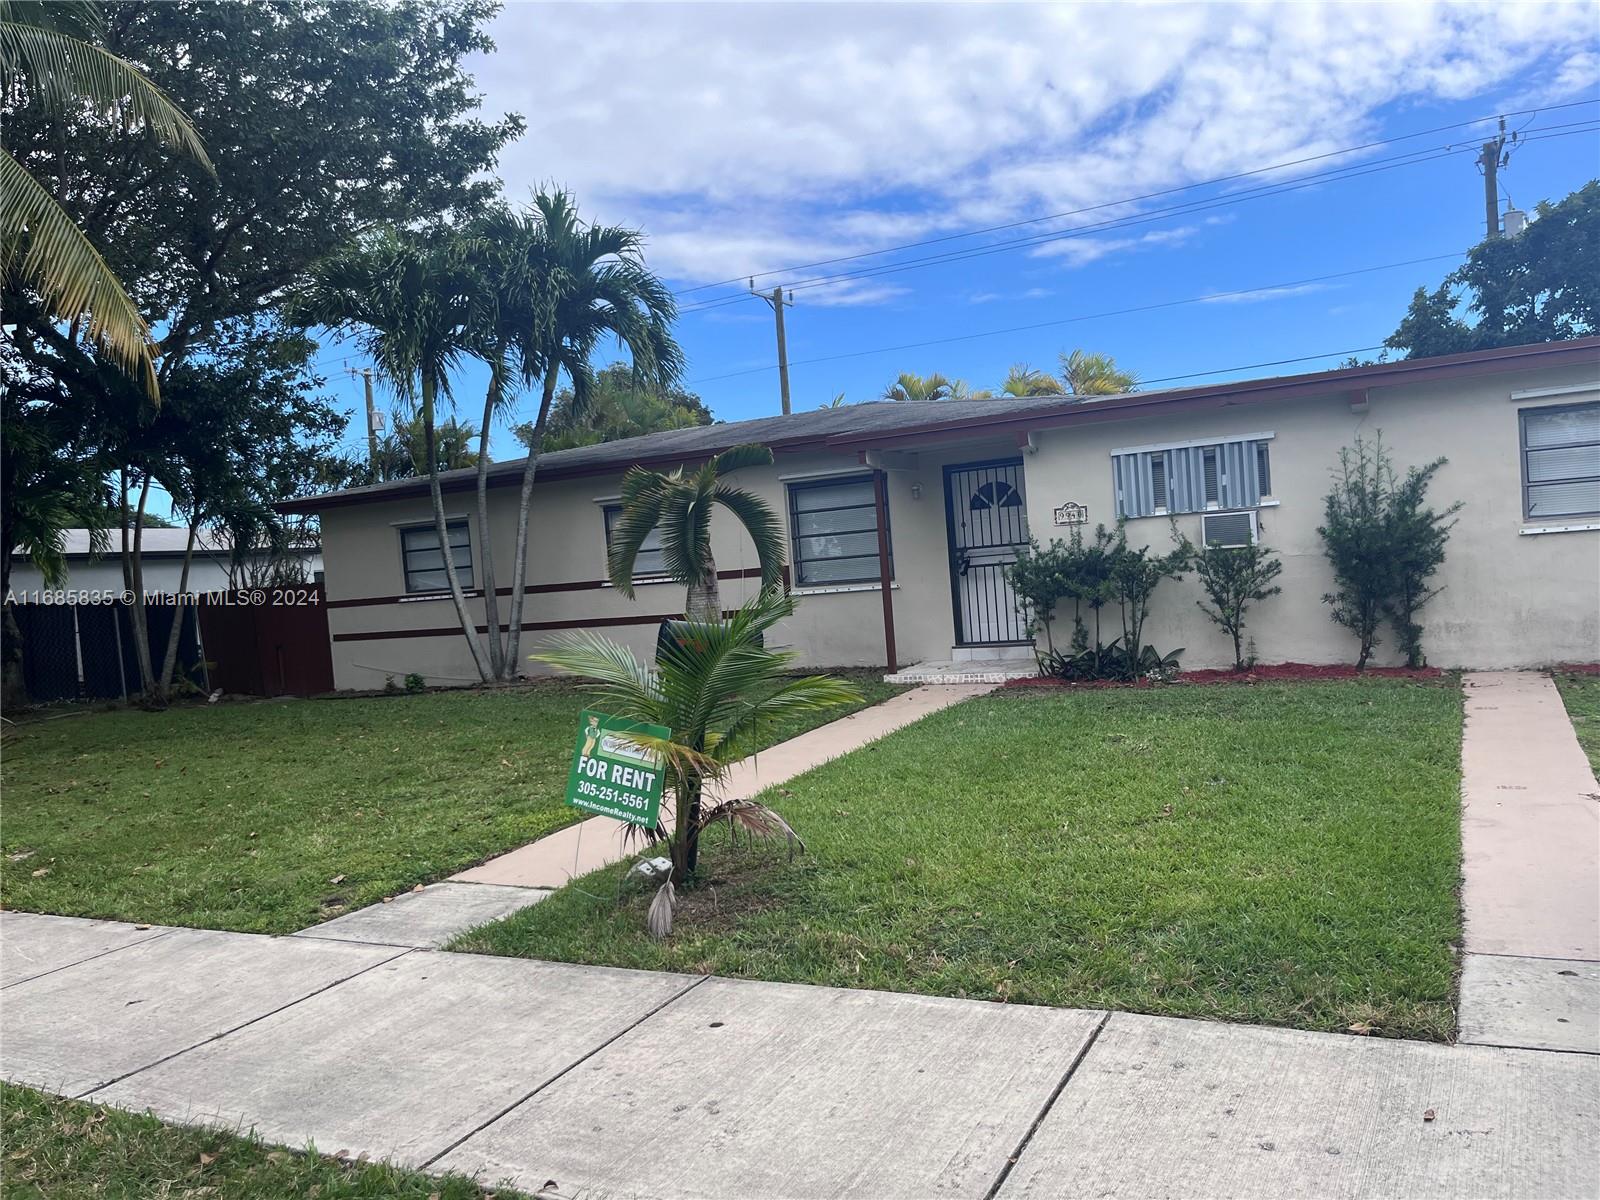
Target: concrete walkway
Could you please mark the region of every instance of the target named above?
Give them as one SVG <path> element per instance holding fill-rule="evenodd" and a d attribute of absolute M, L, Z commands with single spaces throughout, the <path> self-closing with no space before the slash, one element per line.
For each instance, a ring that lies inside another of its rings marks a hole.
<path fill-rule="evenodd" d="M 919 687 L 809 731 L 734 764 L 724 784 L 712 794 L 719 800 L 747 798 L 879 739 L 926 716 L 993 689 L 994 683 Z M 593 817 L 452 877 L 454 881 L 552 890 L 578 876 L 615 862 L 638 850 L 638 841 L 628 841 L 629 827 L 607 817 Z"/>
<path fill-rule="evenodd" d="M 948 1197 L 952 1198 L 1234 1196 L 1591 1198 L 1600 1192 L 1600 1056 L 1486 1047 L 1452 1047 L 1180 1020 L 488 958 L 302 937 L 279 938 L 0 912 L 0 1071 L 10 1080 L 178 1120 L 254 1128 L 268 1141 L 473 1173 L 558 1197 Z"/>
<path fill-rule="evenodd" d="M 1465 939 L 1460 1008 L 1460 1038 L 1462 1042 L 1600 1053 L 1600 788 L 1575 735 L 1556 686 L 1546 674 L 1530 672 L 1484 672 L 1465 676 L 1466 721 L 1463 744 L 1463 900 Z"/>

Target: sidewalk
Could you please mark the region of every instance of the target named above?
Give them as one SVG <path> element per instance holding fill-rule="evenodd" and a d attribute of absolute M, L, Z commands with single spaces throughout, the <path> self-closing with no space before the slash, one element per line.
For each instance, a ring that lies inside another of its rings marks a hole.
<path fill-rule="evenodd" d="M 1600 1053 L 1600 790 L 1552 680 L 1541 672 L 1470 673 L 1464 679 L 1466 715 L 1463 743 L 1463 904 L 1465 932 L 1460 1011 L 1461 1042 Z"/>
<path fill-rule="evenodd" d="M 560 1197 L 1059 1197 L 1231 1196 L 1592 1197 L 1600 1190 L 1600 1056 L 1490 1047 L 1455 1047 L 1193 1021 L 607 969 L 290 937 L 282 938 L 0 913 L 0 1032 L 7 1079 L 179 1120 L 254 1127 L 266 1140 L 464 1171 Z"/>

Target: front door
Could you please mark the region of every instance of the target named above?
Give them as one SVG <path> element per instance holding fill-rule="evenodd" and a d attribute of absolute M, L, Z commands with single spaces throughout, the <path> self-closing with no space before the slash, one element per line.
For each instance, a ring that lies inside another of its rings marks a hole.
<path fill-rule="evenodd" d="M 944 474 L 956 639 L 959 645 L 1023 643 L 1030 641 L 1025 618 L 1005 571 L 1029 540 L 1021 458 L 946 466 Z"/>

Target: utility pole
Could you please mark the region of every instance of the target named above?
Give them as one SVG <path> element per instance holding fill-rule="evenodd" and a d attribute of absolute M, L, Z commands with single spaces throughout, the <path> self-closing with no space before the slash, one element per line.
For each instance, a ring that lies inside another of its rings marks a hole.
<path fill-rule="evenodd" d="M 751 293 L 766 301 L 774 311 L 779 369 L 782 413 L 788 416 L 791 412 L 791 405 L 785 327 L 784 307 L 793 305 L 792 294 L 786 300 L 781 286 L 774 288 L 771 294 L 755 292 L 753 278 L 749 282 Z"/>
<path fill-rule="evenodd" d="M 369 455 L 369 472 L 373 483 L 379 482 L 377 475 L 378 469 L 378 459 L 376 421 L 372 373 L 368 367 L 357 370 L 351 368 L 351 374 L 361 376 L 364 384 L 366 424 Z"/>
<path fill-rule="evenodd" d="M 1508 164 L 1510 155 L 1507 146 L 1516 144 L 1518 136 L 1515 132 L 1507 137 L 1505 117 L 1499 117 L 1498 134 L 1483 144 L 1477 163 L 1484 177 L 1486 233 L 1488 239 L 1497 239 L 1501 235 L 1499 210 L 1498 172 Z"/>

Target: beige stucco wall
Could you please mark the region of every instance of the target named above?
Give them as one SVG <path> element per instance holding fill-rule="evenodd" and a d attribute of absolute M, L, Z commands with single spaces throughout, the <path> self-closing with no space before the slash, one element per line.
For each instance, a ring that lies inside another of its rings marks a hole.
<path fill-rule="evenodd" d="M 467 682 L 476 677 L 460 632 L 427 636 L 348 641 L 339 635 L 452 628 L 456 621 L 449 597 L 395 600 L 405 592 L 399 549 L 399 528 L 432 520 L 426 497 L 331 509 L 321 515 L 336 683 L 341 688 L 372 688 L 415 671 L 434 683 Z M 1005 449 L 973 442 L 957 451 L 919 455 L 917 470 L 890 472 L 888 494 L 896 579 L 893 591 L 898 652 L 901 663 L 948 657 L 953 636 L 940 464 L 952 457 L 966 459 Z M 603 503 L 619 493 L 621 473 L 536 484 L 526 583 L 536 586 L 600 581 L 606 578 Z M 795 589 L 796 614 L 779 627 L 777 641 L 796 650 L 802 663 L 819 666 L 881 665 L 885 662 L 882 605 L 876 583 L 837 589 Z M 608 586 L 528 594 L 523 622 L 582 622 L 635 616 L 656 617 L 682 611 L 684 590 L 674 583 L 640 583 L 631 602 Z M 787 525 L 786 484 L 789 480 L 864 471 L 855 454 L 781 454 L 773 467 L 741 471 L 735 481 L 765 498 Z M 514 550 L 515 488 L 495 488 L 490 495 L 497 580 L 503 588 L 509 582 Z M 719 512 L 713 519 L 713 552 L 721 571 L 753 569 L 758 565 L 748 537 L 729 514 Z M 654 649 L 657 622 L 602 626 L 598 631 L 646 656 Z M 469 520 L 476 564 L 481 562 L 482 539 L 472 494 L 446 495 L 446 516 Z M 722 580 L 724 606 L 733 607 L 754 595 L 755 580 Z M 552 631 L 528 630 L 522 636 L 524 656 L 556 636 Z M 389 597 L 389 602 L 350 608 L 340 601 Z M 483 621 L 482 599 L 468 600 L 475 620 Z M 500 597 L 501 619 L 507 616 L 509 597 Z M 541 673 L 540 665 L 529 662 L 525 673 Z"/>
<path fill-rule="evenodd" d="M 1427 652 L 1436 665 L 1492 667 L 1600 659 L 1600 530 L 1529 535 L 1522 532 L 1517 410 L 1529 404 L 1573 403 L 1596 392 L 1511 400 L 1512 391 L 1595 384 L 1592 369 L 1558 368 L 1371 391 L 1368 410 L 1356 413 L 1342 395 L 1039 431 L 1024 464 L 1030 526 L 1041 541 L 1067 532 L 1052 525 L 1052 509 L 1069 500 L 1088 504 L 1091 524 L 1114 521 L 1110 451 L 1120 447 L 1273 432 L 1271 457 L 1275 504 L 1259 510 L 1263 539 L 1283 558 L 1282 594 L 1256 606 L 1248 621 L 1261 661 L 1353 662 L 1356 644 L 1320 600 L 1332 583 L 1316 531 L 1340 446 L 1381 431 L 1397 466 L 1421 464 L 1442 453 L 1451 460 L 1435 479 L 1433 502 L 1466 501 L 1438 579 L 1445 589 L 1424 611 Z M 437 683 L 472 681 L 475 675 L 448 598 L 396 601 L 404 592 L 398 528 L 431 520 L 428 501 L 422 498 L 329 509 L 321 519 L 336 680 L 341 688 L 369 688 L 414 671 Z M 1015 436 L 917 448 L 914 459 L 895 457 L 887 478 L 896 578 L 893 595 L 900 664 L 949 658 L 954 634 L 941 467 L 1016 453 Z M 593 582 L 606 577 L 602 501 L 619 493 L 620 474 L 537 484 L 527 574 L 530 586 Z M 807 666 L 881 665 L 884 661 L 882 608 L 876 584 L 837 590 L 796 590 L 797 612 L 777 632 Z M 631 602 L 607 586 L 530 593 L 524 622 L 573 624 L 638 616 L 650 619 L 598 630 L 646 656 L 654 647 L 657 617 L 682 611 L 683 589 L 672 583 L 643 583 Z M 1158 590 L 1146 639 L 1165 649 L 1185 646 L 1185 667 L 1230 665 L 1228 639 L 1195 607 L 1199 586 L 1192 576 Z M 775 467 L 741 472 L 738 482 L 763 496 L 787 525 L 787 480 L 863 469 L 854 454 L 780 454 Z M 491 492 L 495 558 L 501 587 L 510 581 L 516 489 Z M 720 513 L 713 522 L 713 551 L 723 571 L 755 567 L 754 548 L 731 517 Z M 1129 522 L 1129 535 L 1161 549 L 1170 540 L 1166 517 Z M 478 563 L 482 542 L 470 493 L 446 497 L 447 514 L 468 518 Z M 730 608 L 751 596 L 754 581 L 724 580 L 723 602 Z M 433 636 L 347 640 L 338 635 L 441 629 Z M 547 629 L 523 633 L 524 656 L 556 635 Z M 1200 517 L 1179 516 L 1181 530 L 1198 541 Z M 1385 634 L 1379 660 L 1394 661 L 1393 637 Z M 338 602 L 367 597 L 384 601 L 355 608 Z M 482 600 L 468 601 L 481 622 Z"/>
<path fill-rule="evenodd" d="M 1358 648 L 1351 634 L 1333 622 L 1321 598 L 1333 585 L 1317 532 L 1340 447 L 1380 432 L 1397 468 L 1424 464 L 1443 454 L 1450 461 L 1437 475 L 1428 498 L 1440 508 L 1457 499 L 1465 501 L 1437 578 L 1443 590 L 1422 612 L 1429 663 L 1440 666 L 1505 667 L 1600 659 L 1600 529 L 1530 535 L 1522 518 L 1518 409 L 1599 399 L 1597 391 L 1512 400 L 1512 392 L 1595 383 L 1593 371 L 1569 368 L 1370 391 L 1368 411 L 1355 413 L 1344 396 L 1282 402 L 1166 419 L 1106 423 L 1041 433 L 1038 452 L 1026 458 L 1031 529 L 1041 541 L 1069 532 L 1052 525 L 1052 508 L 1070 500 L 1089 504 L 1090 523 L 1115 523 L 1110 451 L 1122 447 L 1273 432 L 1270 458 L 1275 505 L 1260 509 L 1261 536 L 1283 561 L 1282 594 L 1255 605 L 1246 620 L 1262 661 L 1353 662 Z M 1162 583 L 1156 595 L 1146 639 L 1164 650 L 1185 646 L 1183 665 L 1190 668 L 1230 666 L 1231 644 L 1194 604 L 1203 593 L 1193 575 Z M 1167 517 L 1148 517 L 1128 522 L 1129 538 L 1162 551 L 1171 544 Z M 1201 517 L 1193 513 L 1177 517 L 1179 530 L 1198 543 Z M 1378 661 L 1397 663 L 1393 634 L 1385 627 Z M 1057 633 L 1071 634 L 1069 612 L 1057 621 Z"/>

